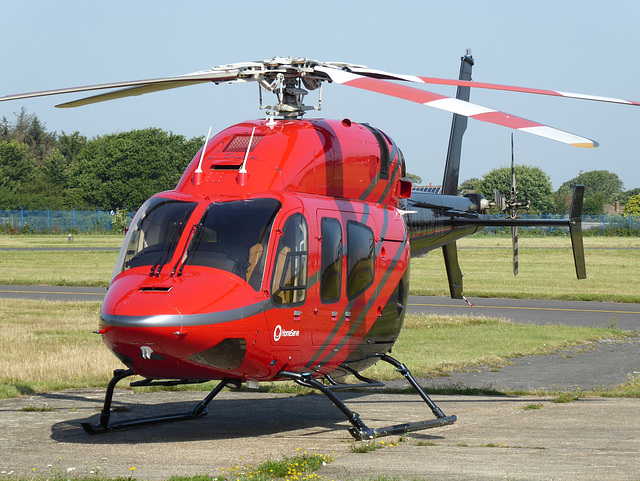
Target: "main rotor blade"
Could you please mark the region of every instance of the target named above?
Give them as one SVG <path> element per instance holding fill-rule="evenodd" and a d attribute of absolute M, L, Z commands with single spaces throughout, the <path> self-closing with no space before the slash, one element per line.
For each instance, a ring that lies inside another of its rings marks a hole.
<path fill-rule="evenodd" d="M 57 107 L 73 107 L 125 97 L 134 96 L 152 92 L 209 82 L 228 82 L 238 79 L 239 68 L 231 68 L 227 70 L 208 70 L 180 76 L 99 84 L 50 90 L 4 96 L 0 98 L 0 102 L 5 101 L 71 93 L 109 89 L 122 89 L 111 92 L 58 105 Z"/>
<path fill-rule="evenodd" d="M 365 76 L 385 80 L 397 80 L 418 83 L 441 85 L 461 86 L 486 89 L 507 91 L 543 95 L 564 97 L 584 100 L 640 106 L 640 102 L 608 97 L 590 95 L 552 90 L 522 87 L 480 82 L 449 79 L 398 74 L 391 73 L 373 69 L 363 68 L 350 68 L 352 72 Z"/>
<path fill-rule="evenodd" d="M 578 147 L 587 147 L 594 148 L 598 146 L 597 142 L 558 129 L 492 109 L 420 89 L 359 75 L 344 71 L 320 66 L 315 69 L 327 74 L 331 80 L 337 83 L 375 92 L 407 100 L 479 120 L 503 126 Z"/>

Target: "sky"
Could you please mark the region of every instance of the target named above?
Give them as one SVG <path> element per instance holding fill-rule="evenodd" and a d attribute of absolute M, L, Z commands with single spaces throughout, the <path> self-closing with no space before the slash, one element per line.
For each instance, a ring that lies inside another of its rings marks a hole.
<path fill-rule="evenodd" d="M 469 48 L 474 56 L 473 80 L 612 97 L 640 101 L 640 63 L 635 49 L 640 45 L 640 2 L 634 1 L 450 1 L 256 1 L 183 1 L 149 0 L 97 2 L 73 1 L 0 0 L 0 95 L 98 83 L 179 75 L 225 64 L 289 56 L 353 63 L 391 72 L 434 77 L 457 78 L 461 58 Z M 539 167 L 549 175 L 554 189 L 582 172 L 605 169 L 618 174 L 626 189 L 640 187 L 637 145 L 640 135 L 640 107 L 478 89 L 471 92 L 471 101 L 599 141 L 599 149 L 577 148 L 520 132 L 514 134 L 516 163 Z M 219 131 L 242 120 L 265 117 L 258 107 L 258 87 L 253 83 L 226 85 L 206 84 L 71 109 L 55 109 L 55 104 L 83 97 L 77 94 L 0 103 L 0 116 L 11 120 L 23 106 L 45 123 L 48 131 L 77 132 L 90 137 L 154 126 L 189 138 Z M 405 155 L 408 171 L 422 177 L 424 183 L 441 184 L 452 115 L 413 103 L 331 83 L 323 88 L 322 111 L 306 115 L 370 123 L 394 139 Z M 510 164 L 510 129 L 470 120 L 463 144 L 460 182 Z M 455 87 L 424 87 L 434 92 L 455 97 Z M 314 91 L 307 96 L 307 104 L 317 100 Z"/>

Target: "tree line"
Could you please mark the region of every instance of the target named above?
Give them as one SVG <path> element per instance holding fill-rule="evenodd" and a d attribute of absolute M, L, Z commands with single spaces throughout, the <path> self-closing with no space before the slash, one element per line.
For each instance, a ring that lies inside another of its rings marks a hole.
<path fill-rule="evenodd" d="M 23 107 L 12 122 L 4 116 L 0 122 L 0 209 L 55 210 L 92 210 L 97 209 L 134 211 L 148 198 L 158 192 L 174 188 L 188 164 L 204 142 L 203 136 L 190 139 L 154 128 L 111 134 L 88 139 L 77 131 L 70 134 L 49 132 L 35 114 L 29 114 Z"/>
<path fill-rule="evenodd" d="M 525 165 L 515 165 L 515 170 L 518 198 L 523 200 L 527 199 L 531 201 L 531 213 L 538 214 L 556 214 L 563 215 L 569 212 L 573 187 L 579 184 L 585 185 L 583 212 L 586 216 L 604 214 L 606 204 L 615 205 L 617 200 L 624 209 L 624 214 L 640 215 L 640 188 L 624 190 L 622 180 L 614 173 L 604 170 L 597 170 L 586 172 L 581 172 L 575 177 L 563 183 L 557 190 L 553 190 L 549 176 L 539 168 Z M 459 193 L 474 192 L 480 193 L 488 199 L 494 199 L 494 188 L 509 198 L 511 182 L 511 167 L 502 167 L 489 172 L 480 179 L 474 178 L 466 180 L 459 185 Z"/>
<path fill-rule="evenodd" d="M 188 164 L 204 142 L 204 137 L 187 138 L 154 128 L 106 135 L 88 139 L 77 131 L 70 134 L 49 132 L 35 114 L 30 114 L 23 107 L 11 122 L 4 116 L 0 122 L 0 209 L 55 210 L 135 210 L 148 198 L 158 192 L 174 188 Z M 603 170 L 584 172 L 567 181 L 554 191 L 548 175 L 537 167 L 518 165 L 515 169 L 520 198 L 531 200 L 533 214 L 564 214 L 568 212 L 573 185 L 585 184 L 584 214 L 603 214 L 605 204 L 612 204 L 617 200 L 628 208 L 626 213 L 640 214 L 640 188 L 624 191 L 622 182 L 616 174 Z M 474 178 L 463 181 L 459 189 L 461 193 L 473 191 L 493 200 L 495 188 L 508 196 L 510 190 L 511 172 L 509 166 L 489 171 L 482 179 Z M 420 181 L 415 175 L 412 180 Z"/>

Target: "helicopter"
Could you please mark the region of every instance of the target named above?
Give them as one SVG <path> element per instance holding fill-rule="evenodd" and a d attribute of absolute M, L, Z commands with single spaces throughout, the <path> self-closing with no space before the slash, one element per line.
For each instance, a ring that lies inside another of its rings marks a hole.
<path fill-rule="evenodd" d="M 258 83 L 259 108 L 266 111 L 266 118 L 241 122 L 207 138 L 174 189 L 154 195 L 139 208 L 127 230 L 100 313 L 99 335 L 126 368 L 113 371 L 98 421 L 81 423 L 89 434 L 204 416 L 210 403 L 223 388 L 257 388 L 261 382 L 290 381 L 320 391 L 348 418 L 352 437 L 361 440 L 454 424 L 457 416 L 447 415 L 430 399 L 407 367 L 389 354 L 402 329 L 408 299 L 410 258 L 442 247 L 451 297 L 463 300 L 462 273 L 458 263 L 456 241 L 487 226 L 569 226 L 577 277 L 586 277 L 581 228 L 583 186 L 575 186 L 569 219 L 539 220 L 514 218 L 491 220 L 481 216 L 492 204 L 479 194 L 456 195 L 462 138 L 468 117 L 580 147 L 598 147 L 593 140 L 468 102 L 470 87 L 493 89 L 635 105 L 640 103 L 619 99 L 475 82 L 471 80 L 472 57 L 469 51 L 461 60 L 459 80 L 394 74 L 353 64 L 288 57 L 219 66 L 187 75 L 59 89 L 0 97 L 0 101 L 110 89 L 105 93 L 57 105 L 68 108 L 204 83 Z M 320 109 L 323 83 L 339 84 L 423 104 L 454 114 L 441 192 L 420 192 L 407 180 L 403 153 L 387 134 L 368 124 L 343 120 L 304 119 L 306 112 Z M 390 364 L 404 377 L 432 411 L 433 419 L 376 428 L 371 428 L 335 394 L 340 390 L 383 386 L 360 373 L 381 360 Z M 131 386 L 162 386 L 219 381 L 212 391 L 189 412 L 112 422 L 111 403 L 116 384 L 133 374 L 143 377 Z M 431 93 L 410 84 L 457 85 L 456 98 Z M 305 105 L 304 98 L 311 91 L 318 90 L 318 106 Z M 262 92 L 275 94 L 275 103 L 263 106 Z M 344 383 L 344 377 L 351 375 L 360 382 Z"/>

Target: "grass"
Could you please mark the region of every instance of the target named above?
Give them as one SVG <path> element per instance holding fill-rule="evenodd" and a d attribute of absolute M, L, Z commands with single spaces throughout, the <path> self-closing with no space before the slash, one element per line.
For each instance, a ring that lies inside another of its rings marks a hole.
<path fill-rule="evenodd" d="M 400 359 L 411 368 L 414 375 L 421 376 L 432 376 L 456 369 L 480 365 L 498 366 L 504 364 L 507 359 L 554 352 L 566 347 L 579 345 L 605 338 L 624 338 L 633 334 L 611 329 L 550 325 L 540 326 L 513 323 L 497 318 L 462 316 L 415 315 L 410 313 L 405 319 L 405 323 L 399 338 L 394 347 L 394 356 Z M 365 374 L 376 379 L 390 379 L 398 377 L 394 369 L 384 363 L 378 363 Z"/>
<path fill-rule="evenodd" d="M 281 460 L 271 461 L 266 461 L 254 467 L 248 466 L 238 466 L 234 468 L 223 469 L 223 473 L 216 477 L 209 477 L 208 480 L 219 481 L 227 481 L 234 478 L 238 481 L 268 481 L 277 479 L 287 481 L 308 481 L 324 479 L 315 473 L 322 467 L 334 460 L 331 456 L 316 454 L 309 454 L 305 453 L 291 457 L 283 456 Z M 185 478 L 176 479 L 171 477 L 170 481 L 180 481 Z"/>
<path fill-rule="evenodd" d="M 588 237 L 584 239 L 586 250 L 587 280 L 576 280 L 569 239 L 561 237 L 522 237 L 520 244 L 520 274 L 514 278 L 511 266 L 511 238 L 495 236 L 472 236 L 459 241 L 459 262 L 464 275 L 465 295 L 472 297 L 497 297 L 630 302 L 640 302 L 636 279 L 640 263 L 640 238 L 624 237 Z M 29 285 L 94 286 L 101 287 L 108 286 L 117 256 L 116 251 L 1 251 L 0 256 L 0 284 Z M 448 285 L 441 250 L 436 250 L 424 257 L 411 259 L 411 294 L 449 296 Z M 72 245 L 65 236 L 47 235 L 35 236 L 16 236 L 0 235 L 0 248 L 27 247 L 119 247 L 123 236 L 77 235 Z"/>
<path fill-rule="evenodd" d="M 395 443 L 393 441 L 385 440 L 380 441 L 375 439 L 373 440 L 358 442 L 353 442 L 350 448 L 350 452 L 360 454 L 368 453 L 376 450 L 381 449 L 397 446 L 401 443 L 406 441 L 406 438 L 403 436 L 398 439 Z"/>
<path fill-rule="evenodd" d="M 93 334 L 98 324 L 99 302 L 56 302 L 0 299 L 0 365 L 4 366 L 0 374 L 0 398 L 67 388 L 105 386 L 115 369 L 123 367 L 102 343 L 100 336 Z M 603 338 L 623 338 L 632 334 L 608 329 L 582 328 L 559 326 L 538 326 L 514 324 L 497 319 L 439 316 L 408 315 L 403 331 L 394 349 L 394 354 L 410 367 L 415 375 L 424 376 L 441 374 L 454 369 L 481 364 L 500 365 L 508 358 L 545 353 Z M 379 379 L 397 379 L 398 375 L 393 368 L 383 363 L 378 363 L 364 374 Z M 305 394 L 310 390 L 274 382 L 273 390 Z M 209 384 L 201 385 L 198 389 L 211 389 Z M 458 392 L 465 388 L 453 386 L 453 391 Z"/>
<path fill-rule="evenodd" d="M 2 251 L 0 255 L 0 284 L 15 285 L 47 285 L 66 286 L 107 287 L 109 283 L 117 257 L 118 252 L 104 251 Z"/>
<path fill-rule="evenodd" d="M 98 326 L 99 302 L 56 302 L 17 300 L 0 300 L 0 364 L 2 368 L 0 375 L 0 399 L 35 392 L 43 392 L 76 387 L 105 386 L 115 369 L 121 367 L 120 363 L 104 345 L 100 337 L 92 333 Z"/>
<path fill-rule="evenodd" d="M 69 242 L 67 233 L 58 235 L 52 234 L 50 235 L 0 235 L 0 248 L 22 248 L 26 247 L 51 248 L 72 247 L 76 248 L 85 247 L 104 247 L 119 248 L 122 244 L 125 235 L 80 234 L 73 236 L 72 242 Z"/>
<path fill-rule="evenodd" d="M 628 302 L 640 303 L 640 293 L 637 289 L 637 273 L 640 266 L 640 238 L 606 237 L 588 237 L 584 239 L 587 274 L 587 279 L 581 280 L 576 279 L 569 239 L 552 237 L 536 238 L 522 238 L 520 242 L 519 263 L 519 274 L 516 278 L 512 273 L 511 239 L 504 237 L 467 237 L 459 242 L 459 263 L 464 276 L 464 294 L 470 297 L 495 297 Z M 424 257 L 412 259 L 411 270 L 411 293 L 415 295 L 449 296 L 447 279 L 442 253 L 437 249 Z"/>
<path fill-rule="evenodd" d="M 233 480 L 242 481 L 311 481 L 327 479 L 316 474 L 319 469 L 333 461 L 332 456 L 321 454 L 308 454 L 304 452 L 291 457 L 283 455 L 280 460 L 269 460 L 253 466 L 247 465 L 231 467 L 222 469 L 222 474 L 216 476 L 208 474 L 203 474 L 192 476 L 182 476 L 176 475 L 165 478 L 169 481 L 229 481 Z M 33 476 L 14 476 L 13 472 L 4 473 L 9 479 L 18 481 L 135 481 L 135 467 L 131 467 L 131 476 L 125 477 L 111 477 L 103 474 L 100 467 L 92 469 L 89 474 L 84 476 L 77 473 L 73 467 L 64 474 L 58 467 L 49 466 L 47 472 L 39 473 L 33 468 Z"/>

